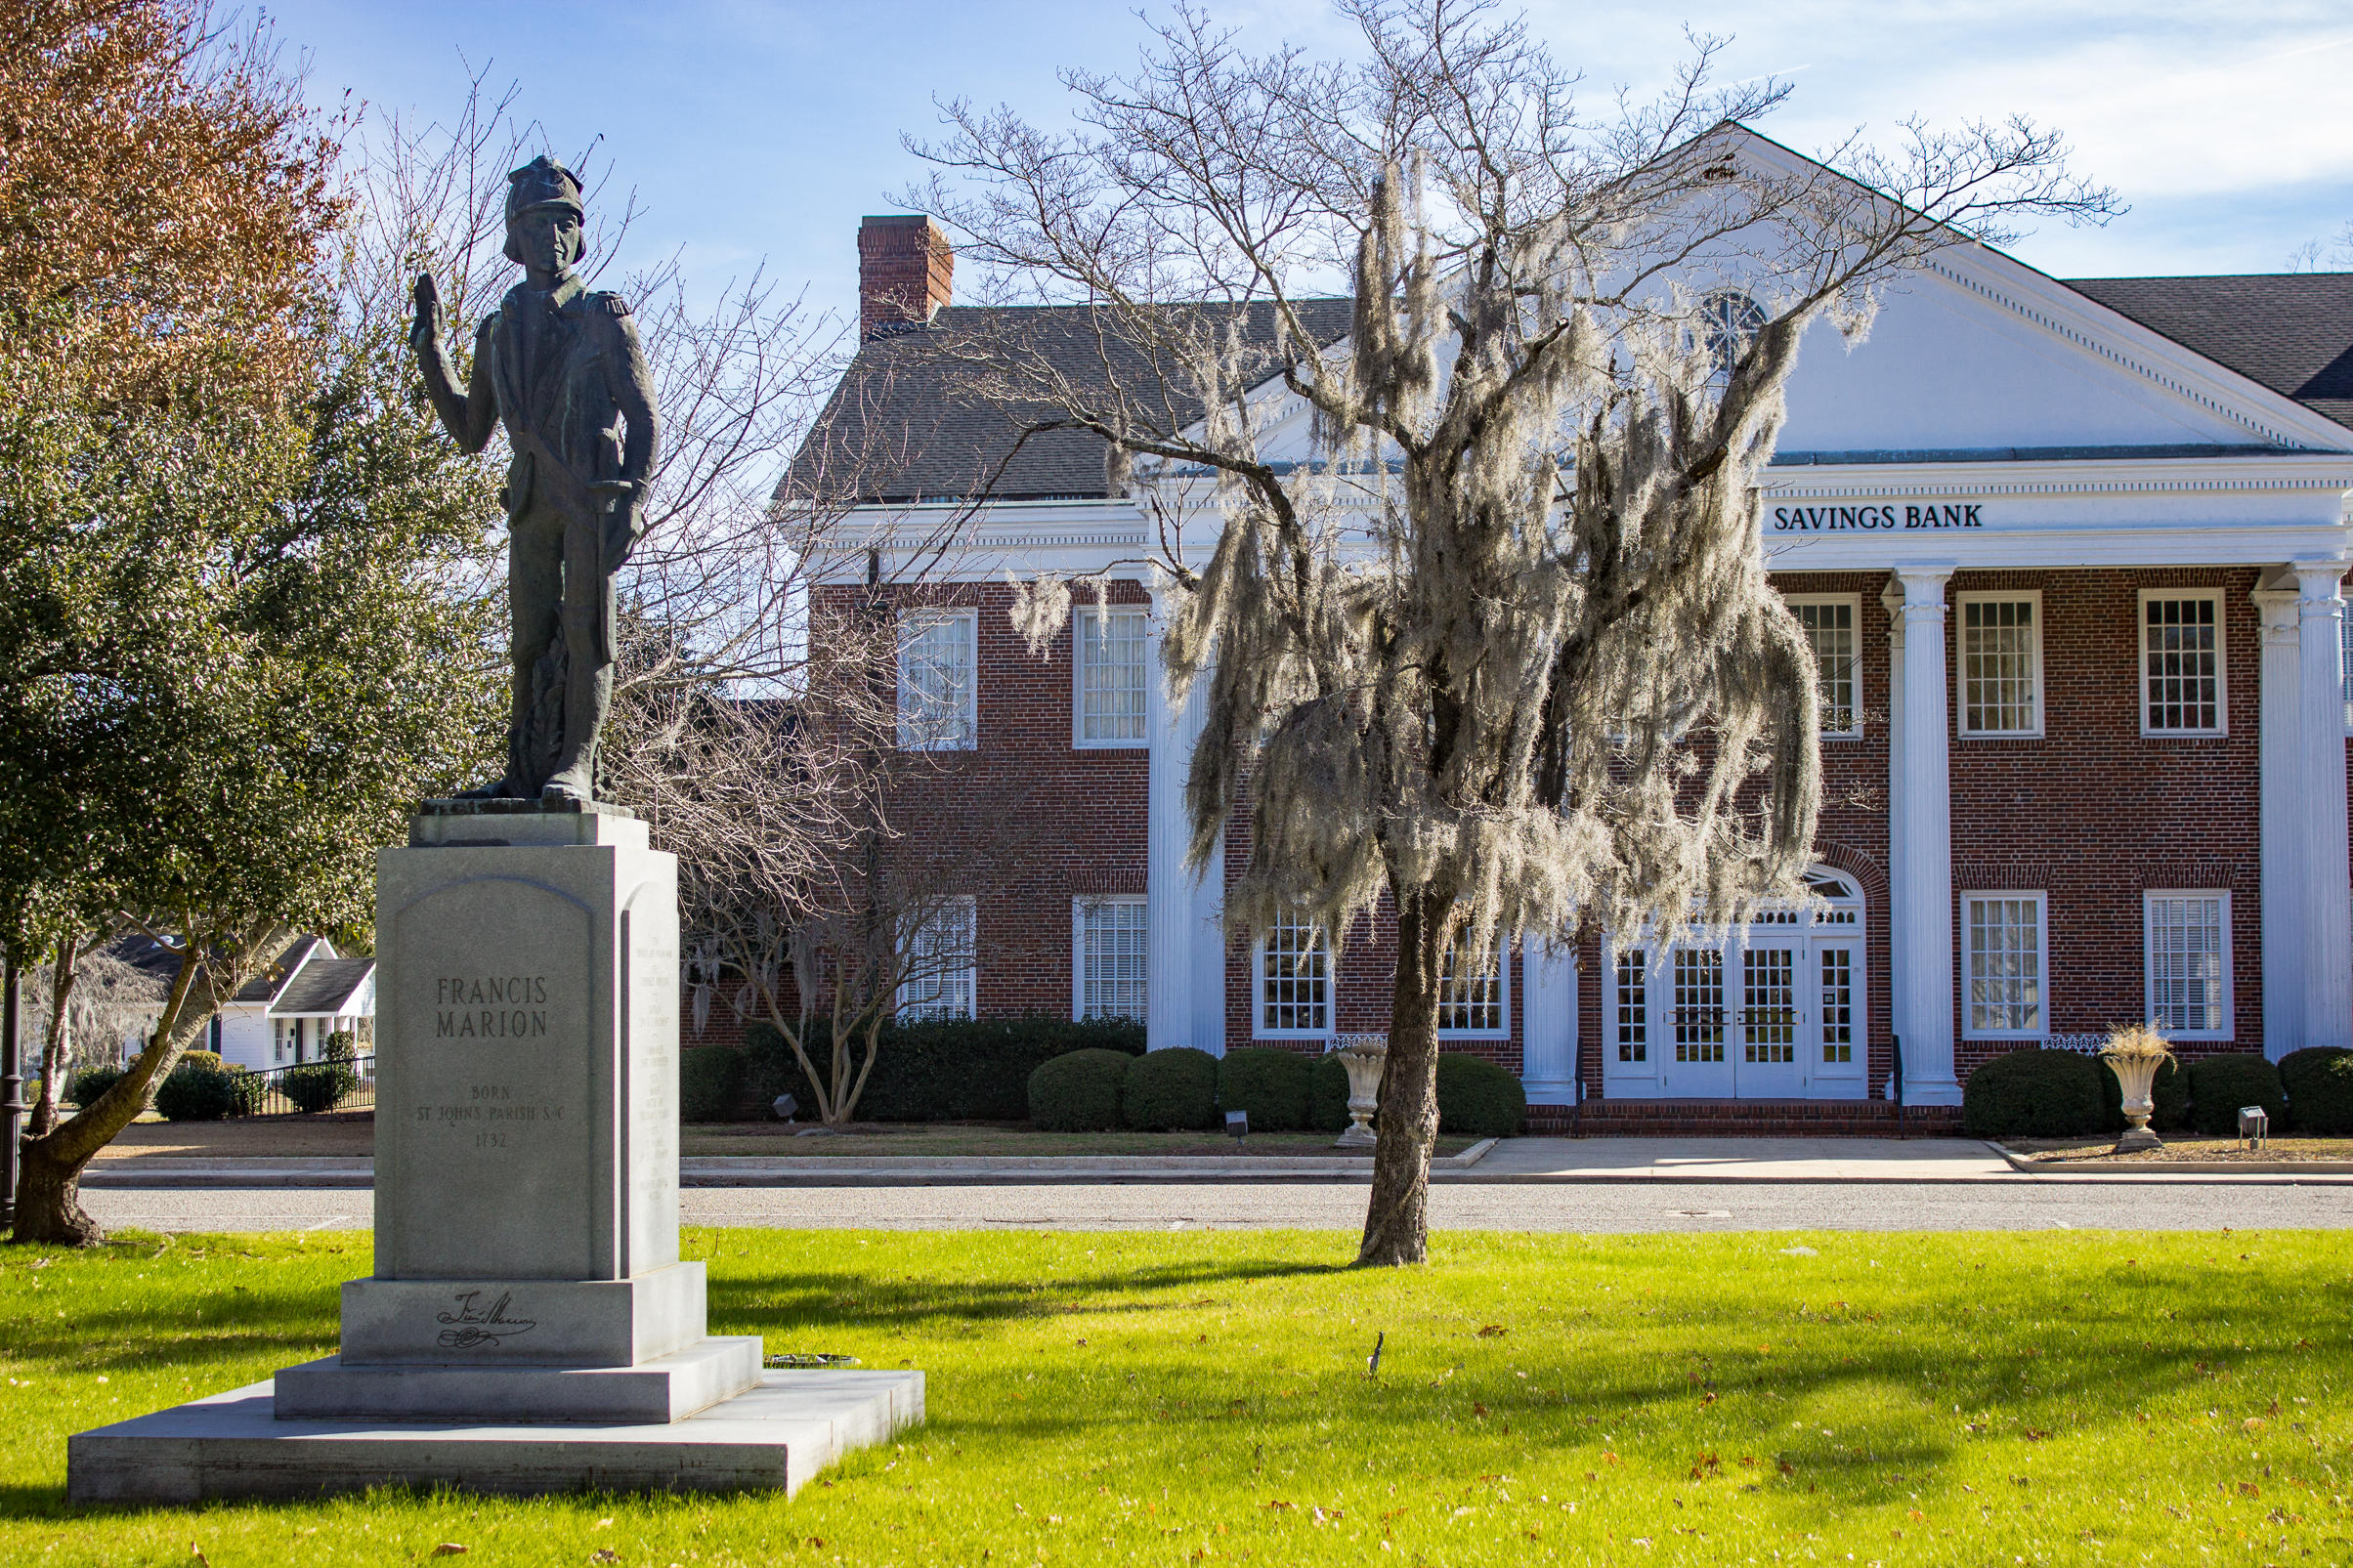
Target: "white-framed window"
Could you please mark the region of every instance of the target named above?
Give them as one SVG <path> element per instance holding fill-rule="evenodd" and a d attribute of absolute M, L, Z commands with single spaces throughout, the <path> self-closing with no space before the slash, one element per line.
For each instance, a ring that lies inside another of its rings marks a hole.
<path fill-rule="evenodd" d="M 1147 1017 L 1147 899 L 1139 896 L 1074 899 L 1075 1019 L 1125 1017 L 1141 1023 Z"/>
<path fill-rule="evenodd" d="M 2342 615 L 2340 623 L 2340 685 L 2345 716 L 2345 722 L 2348 733 L 2353 733 L 2353 612 Z"/>
<path fill-rule="evenodd" d="M 2045 994 L 2046 898 L 2042 891 L 1982 891 L 1962 894 L 1965 1034 L 1973 1038 L 2034 1038 L 2048 1034 L 2047 998 Z"/>
<path fill-rule="evenodd" d="M 1646 949 L 1619 950 L 1614 955 L 1615 1000 L 1614 1038 L 1617 1060 L 1622 1063 L 1647 1063 L 1648 1016 L 1647 985 L 1648 954 Z"/>
<path fill-rule="evenodd" d="M 1959 731 L 1965 736 L 2040 736 L 2044 730 L 2040 649 L 2041 608 L 2039 591 L 1964 592 L 1956 596 L 1960 675 Z"/>
<path fill-rule="evenodd" d="M 2219 736 L 2227 732 L 2223 597 L 2219 590 L 2143 589 L 2139 596 L 2142 734 L 2152 736 Z"/>
<path fill-rule="evenodd" d="M 898 643 L 898 743 L 903 750 L 970 750 L 976 745 L 975 614 L 969 611 L 908 611 L 900 615 Z"/>
<path fill-rule="evenodd" d="M 1466 945 L 1460 932 L 1444 956 L 1439 988 L 1438 1032 L 1442 1038 L 1507 1038 L 1509 1033 L 1508 943 L 1498 941 L 1488 944 L 1484 952 Z"/>
<path fill-rule="evenodd" d="M 1826 737 L 1859 737 L 1861 733 L 1860 699 L 1860 626 L 1861 605 L 1860 595 L 1793 594 L 1784 598 L 1812 645 L 1817 665 L 1820 709 L 1820 733 Z"/>
<path fill-rule="evenodd" d="M 2218 1040 L 2233 1038 L 2230 894 L 2220 890 L 2150 890 L 2144 894 L 2146 1013 L 2167 1037 Z"/>
<path fill-rule="evenodd" d="M 1080 749 L 1146 746 L 1146 681 L 1149 670 L 1150 635 L 1147 610 L 1113 607 L 1105 609 L 1081 609 L 1074 614 L 1074 745 Z"/>
<path fill-rule="evenodd" d="M 1254 1033 L 1257 1038 L 1314 1038 L 1328 1036 L 1332 1031 L 1331 969 L 1328 944 L 1321 928 L 1304 919 L 1290 918 L 1268 927 L 1261 945 L 1255 969 Z"/>
<path fill-rule="evenodd" d="M 974 1017 L 976 987 L 975 904 L 970 897 L 948 899 L 921 916 L 908 944 L 906 974 L 898 991 L 899 1016 L 912 1020 Z"/>

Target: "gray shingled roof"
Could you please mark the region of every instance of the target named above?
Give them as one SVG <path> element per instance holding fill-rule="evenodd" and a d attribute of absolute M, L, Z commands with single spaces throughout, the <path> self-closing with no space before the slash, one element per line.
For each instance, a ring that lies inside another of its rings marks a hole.
<path fill-rule="evenodd" d="M 373 970 L 375 959 L 364 957 L 316 959 L 303 966 L 268 1010 L 274 1015 L 325 1015 L 347 1011 L 346 1003 Z"/>
<path fill-rule="evenodd" d="M 2353 426 L 2353 273 L 2092 278 L 2067 280 L 2067 285 L 2165 337 L 2339 423 Z"/>
<path fill-rule="evenodd" d="M 1062 375 L 1082 387 L 1159 385 L 1149 357 L 1137 347 L 1106 336 L 1105 318 L 1088 307 L 947 307 L 927 324 L 865 341 L 779 490 L 845 499 L 887 501 L 964 498 L 986 493 L 1001 499 L 1093 498 L 1108 494 L 1104 443 L 1087 432 L 1056 432 L 1031 439 L 995 479 L 1025 419 L 1051 417 L 1051 410 L 995 405 L 965 390 L 989 361 L 1011 351 L 1042 356 Z M 1320 345 L 1335 341 L 1349 330 L 1352 300 L 1300 301 L 1298 311 Z M 1274 338 L 1271 306 L 1244 306 L 1248 340 L 1271 348 Z M 1178 427 L 1200 416 L 1198 402 L 1174 398 L 1163 415 Z M 1171 310 L 1222 310 L 1226 307 L 1172 306 Z"/>
<path fill-rule="evenodd" d="M 303 936 L 295 940 L 240 989 L 232 999 L 238 1002 L 269 1002 L 276 996 L 288 976 L 301 964 L 304 958 L 321 939 L 316 936 Z"/>

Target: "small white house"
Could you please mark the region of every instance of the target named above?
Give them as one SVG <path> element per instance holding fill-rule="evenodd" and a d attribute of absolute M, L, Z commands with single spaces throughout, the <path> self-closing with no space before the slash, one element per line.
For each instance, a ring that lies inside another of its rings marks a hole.
<path fill-rule="evenodd" d="M 321 1059 L 330 1037 L 341 1030 L 356 1034 L 363 1053 L 370 1049 L 375 1002 L 374 958 L 340 956 L 325 937 L 302 937 L 219 1009 L 211 1043 L 227 1065 L 260 1070 Z"/>

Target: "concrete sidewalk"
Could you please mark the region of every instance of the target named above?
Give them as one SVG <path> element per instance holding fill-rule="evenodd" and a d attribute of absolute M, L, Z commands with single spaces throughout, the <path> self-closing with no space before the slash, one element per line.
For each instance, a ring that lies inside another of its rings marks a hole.
<path fill-rule="evenodd" d="M 1653 1183 L 2106 1185 L 2353 1185 L 2353 1172 L 2276 1165 L 2237 1171 L 2203 1165 L 2183 1171 L 2148 1165 L 2056 1171 L 2019 1169 L 1994 1145 L 1967 1139 L 1754 1138 L 1525 1138 L 1493 1141 L 1433 1164 L 1433 1181 L 1439 1184 Z M 1370 1182 L 1371 1159 L 1335 1153 L 1329 1160 L 1247 1156 L 996 1158 L 706 1157 L 681 1160 L 684 1187 L 870 1187 L 1288 1183 L 1346 1184 Z M 369 1188 L 373 1161 L 354 1158 L 214 1159 L 132 1157 L 95 1162 L 82 1180 L 89 1188 Z"/>

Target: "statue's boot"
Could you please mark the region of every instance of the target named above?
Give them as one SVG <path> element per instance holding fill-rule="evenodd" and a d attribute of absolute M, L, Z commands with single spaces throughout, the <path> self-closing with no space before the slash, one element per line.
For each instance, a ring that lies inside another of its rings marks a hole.
<path fill-rule="evenodd" d="M 598 743 L 611 703 L 613 665 L 574 657 L 567 679 L 563 727 L 564 741 L 555 770 L 543 787 L 540 798 L 589 802 L 595 799 L 595 767 Z M 591 639 L 583 637 L 573 642 L 576 648 L 593 647 Z"/>

